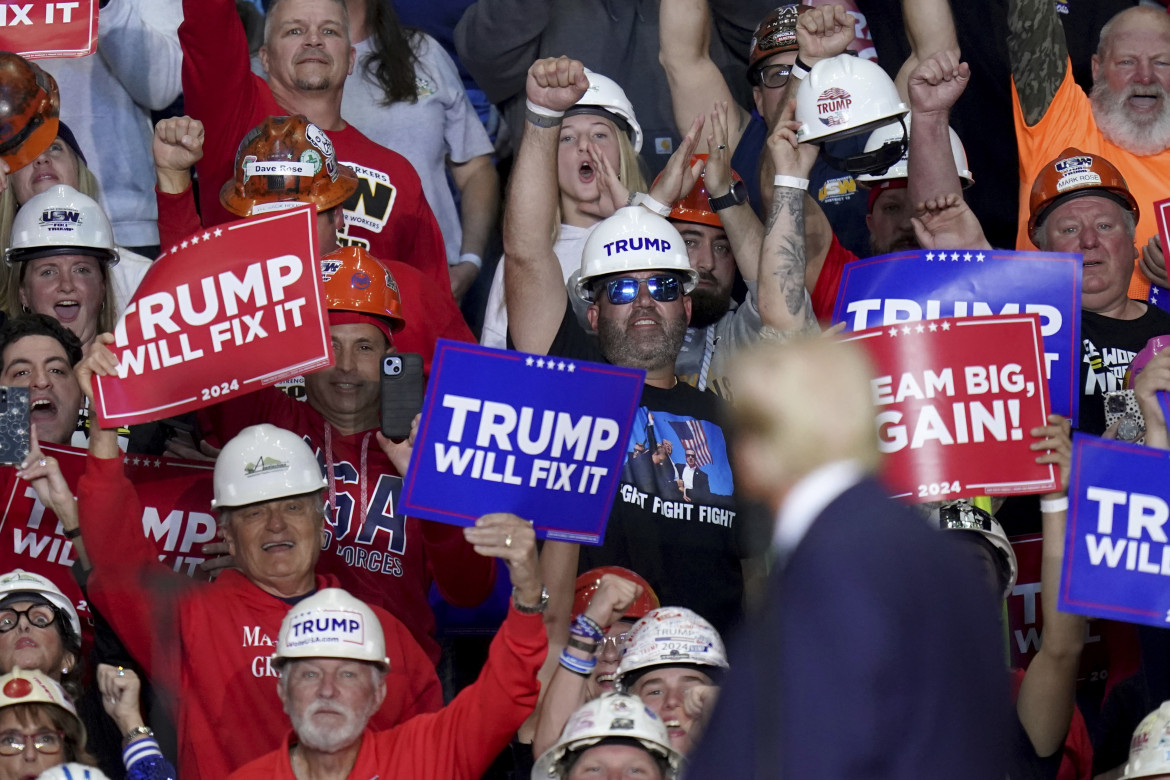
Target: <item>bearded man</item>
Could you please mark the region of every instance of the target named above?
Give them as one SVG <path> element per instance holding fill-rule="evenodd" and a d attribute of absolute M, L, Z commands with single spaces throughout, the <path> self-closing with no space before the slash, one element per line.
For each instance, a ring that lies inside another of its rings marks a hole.
<path fill-rule="evenodd" d="M 1166 93 L 1170 85 L 1170 17 L 1163 10 L 1137 6 L 1117 14 L 1102 28 L 1097 52 L 1092 59 L 1093 88 L 1089 97 L 1075 84 L 1060 21 L 1051 0 L 1010 0 L 1008 49 L 1013 73 L 1013 107 L 1019 150 L 1021 192 L 1018 249 L 1034 249 L 1027 230 L 1030 186 L 1045 165 L 1069 146 L 1108 159 L 1119 169 L 1140 207 L 1135 242 L 1142 251 L 1131 278 L 1129 297 L 1145 298 L 1150 281 L 1166 287 L 1168 282 L 1152 203 L 1166 195 L 1165 183 L 1170 176 L 1170 102 Z M 1062 174 L 1091 173 L 1074 159 Z"/>

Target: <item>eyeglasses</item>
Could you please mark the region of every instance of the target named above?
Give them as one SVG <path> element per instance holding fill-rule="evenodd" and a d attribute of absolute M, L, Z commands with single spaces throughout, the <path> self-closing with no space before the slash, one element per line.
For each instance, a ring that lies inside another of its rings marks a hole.
<path fill-rule="evenodd" d="M 790 77 L 792 66 L 784 64 L 772 64 L 759 69 L 755 73 L 755 80 L 758 85 L 771 89 L 776 89 L 784 87 L 787 83 Z"/>
<path fill-rule="evenodd" d="M 0 755 L 7 756 L 17 755 L 24 752 L 30 740 L 36 751 L 43 754 L 56 754 L 60 752 L 64 744 L 64 733 L 60 731 L 42 731 L 31 734 L 15 731 L 10 731 L 0 734 Z"/>
<path fill-rule="evenodd" d="M 55 622 L 57 616 L 56 611 L 50 606 L 41 604 L 32 606 L 25 610 L 5 609 L 0 611 L 0 633 L 6 633 L 16 628 L 21 617 L 25 617 L 30 625 L 40 628 L 47 628 Z"/>
<path fill-rule="evenodd" d="M 638 296 L 641 286 L 645 284 L 652 299 L 659 302 L 672 302 L 679 298 L 681 291 L 680 283 L 678 277 L 668 274 L 654 275 L 646 279 L 638 279 L 631 277 L 621 277 L 609 280 L 606 284 L 607 296 L 612 305 L 624 305 L 633 302 Z"/>
<path fill-rule="evenodd" d="M 623 633 L 603 637 L 602 641 L 598 649 L 600 653 L 611 647 L 616 651 L 619 651 L 629 635 L 629 632 L 621 632 Z"/>

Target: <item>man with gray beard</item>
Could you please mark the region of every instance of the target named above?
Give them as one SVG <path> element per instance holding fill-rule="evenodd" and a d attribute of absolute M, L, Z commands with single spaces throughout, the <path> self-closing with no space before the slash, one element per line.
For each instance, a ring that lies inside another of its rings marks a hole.
<path fill-rule="evenodd" d="M 1170 20 L 1165 10 L 1138 6 L 1118 13 L 1102 28 L 1097 52 L 1092 59 L 1093 89 L 1088 97 L 1075 83 L 1062 29 L 1053 0 L 1010 0 L 1008 48 L 1013 76 L 1013 105 L 1020 160 L 1020 215 L 1017 248 L 1034 249 L 1028 233 L 1028 190 L 1043 166 L 1070 146 L 1109 159 L 1122 173 L 1142 212 L 1136 229 L 1136 243 L 1142 250 L 1130 282 L 1129 297 L 1145 299 L 1151 281 L 1165 287 L 1168 283 L 1152 202 L 1166 197 L 1170 170 Z"/>
<path fill-rule="evenodd" d="M 556 156 L 562 116 L 589 88 L 582 63 L 564 57 L 537 61 L 528 71 L 527 94 L 529 109 L 512 178 L 505 217 L 504 243 L 507 256 L 505 283 L 510 342 L 517 350 L 556 357 L 534 361 L 534 370 L 575 370 L 575 361 L 586 360 L 645 370 L 645 379 L 627 450 L 630 455 L 607 525 L 604 544 L 579 549 L 579 572 L 603 565 L 620 565 L 644 576 L 664 603 L 691 608 L 724 632 L 742 612 L 743 578 L 741 561 L 751 549 L 734 495 L 734 482 L 721 423 L 724 403 L 715 395 L 677 381 L 674 368 L 693 308 L 690 295 L 699 281 L 681 234 L 664 216 L 670 207 L 652 202 L 621 208 L 597 225 L 585 243 L 576 294 L 590 304 L 586 316 L 598 339 L 593 339 L 577 324 L 552 243 L 557 201 Z M 793 303 L 800 314 L 805 307 L 803 266 L 794 259 L 768 288 L 771 304 L 785 296 L 784 282 L 800 289 Z M 692 466 L 706 473 L 709 490 L 700 497 L 680 489 L 676 473 L 687 466 L 684 453 L 691 451 L 697 456 Z M 695 181 L 683 174 L 675 191 L 689 192 Z M 695 140 L 689 134 L 682 149 Z"/>
<path fill-rule="evenodd" d="M 511 514 L 485 515 L 465 532 L 479 554 L 503 559 L 513 582 L 512 607 L 493 641 L 482 674 L 442 710 L 408 720 L 388 730 L 371 731 L 367 724 L 388 694 L 385 680 L 389 667 L 382 628 L 371 607 L 339 588 L 325 588 L 295 605 L 283 619 L 271 665 L 281 673 L 276 690 L 293 727 L 286 744 L 231 773 L 232 780 L 293 780 L 297 778 L 339 778 L 407 777 L 417 780 L 478 780 L 535 706 L 539 687 L 536 675 L 548 649 L 542 614 L 549 598 L 541 583 L 535 536 L 531 523 Z"/>

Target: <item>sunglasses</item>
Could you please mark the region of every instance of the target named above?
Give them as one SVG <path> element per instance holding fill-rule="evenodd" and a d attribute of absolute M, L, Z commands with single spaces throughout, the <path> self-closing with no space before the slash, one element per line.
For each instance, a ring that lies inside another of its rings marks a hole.
<path fill-rule="evenodd" d="M 638 296 L 641 287 L 644 283 L 652 299 L 659 302 L 671 302 L 677 300 L 681 293 L 681 285 L 678 277 L 668 274 L 654 275 L 646 279 L 638 279 L 631 277 L 620 277 L 606 281 L 606 289 L 609 301 L 614 305 L 624 305 L 633 302 Z"/>

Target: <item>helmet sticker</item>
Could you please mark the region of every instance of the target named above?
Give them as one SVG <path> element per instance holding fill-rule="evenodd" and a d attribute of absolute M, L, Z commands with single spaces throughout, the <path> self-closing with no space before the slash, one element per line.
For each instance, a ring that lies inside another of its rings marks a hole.
<path fill-rule="evenodd" d="M 309 175 L 315 175 L 321 170 L 322 164 L 322 159 L 320 154 L 314 149 L 306 149 L 301 153 L 300 158 L 301 162 L 308 164 L 313 167 Z"/>
<path fill-rule="evenodd" d="M 362 290 L 368 289 L 372 285 L 372 280 L 369 275 L 362 271 L 357 271 L 352 274 L 350 281 L 351 287 L 355 289 Z"/>
<path fill-rule="evenodd" d="M 319 168 L 319 164 L 315 170 L 311 162 L 298 162 L 285 160 L 271 161 L 261 161 L 255 160 L 244 162 L 245 181 L 252 176 L 287 176 L 312 177 Z"/>
<path fill-rule="evenodd" d="M 246 155 L 241 162 L 244 175 L 243 183 L 246 183 L 250 177 L 249 166 L 257 161 L 258 158 L 254 155 Z"/>
<path fill-rule="evenodd" d="M 305 129 L 305 137 L 323 153 L 327 173 L 334 182 L 338 179 L 338 173 L 335 152 L 332 142 L 322 130 L 314 124 L 308 123 Z"/>
<path fill-rule="evenodd" d="M 328 282 L 340 269 L 342 264 L 338 261 L 334 260 L 323 260 L 321 261 L 322 277 L 322 282 Z"/>
<path fill-rule="evenodd" d="M 397 294 L 399 294 L 399 289 L 394 279 L 387 270 L 385 276 L 386 276 L 385 283 L 386 287 L 392 290 Z"/>
<path fill-rule="evenodd" d="M 7 682 L 3 689 L 3 694 L 10 699 L 18 699 L 28 697 L 33 691 L 33 687 L 29 680 L 22 678 L 16 678 Z"/>
<path fill-rule="evenodd" d="M 1063 192 L 1073 189 L 1078 189 L 1088 187 L 1099 186 L 1103 183 L 1099 174 L 1088 171 L 1083 172 L 1076 172 L 1062 176 L 1056 183 L 1056 188 L 1057 192 Z"/>
<path fill-rule="evenodd" d="M 287 470 L 290 467 L 288 462 L 265 456 L 263 456 L 256 461 L 246 463 L 244 469 L 244 473 L 246 477 L 251 477 L 270 472 Z"/>
<path fill-rule="evenodd" d="M 1055 170 L 1062 175 L 1071 173 L 1091 170 L 1093 162 L 1092 156 L 1076 156 L 1058 160 L 1055 164 Z"/>
<path fill-rule="evenodd" d="M 831 127 L 846 123 L 849 119 L 849 110 L 852 100 L 850 93 L 839 87 L 832 87 L 823 91 L 818 97 L 816 102 L 818 119 L 822 124 Z"/>
<path fill-rule="evenodd" d="M 610 728 L 611 731 L 618 730 L 632 730 L 634 727 L 634 720 L 630 718 L 616 718 L 611 721 Z"/>
<path fill-rule="evenodd" d="M 285 643 L 287 649 L 307 645 L 346 644 L 364 645 L 366 629 L 363 617 L 360 613 L 347 610 L 313 610 L 305 614 L 292 617 Z"/>
<path fill-rule="evenodd" d="M 50 208 L 43 211 L 39 224 L 50 232 L 73 232 L 76 227 L 84 223 L 84 216 L 80 210 L 69 208 Z"/>

